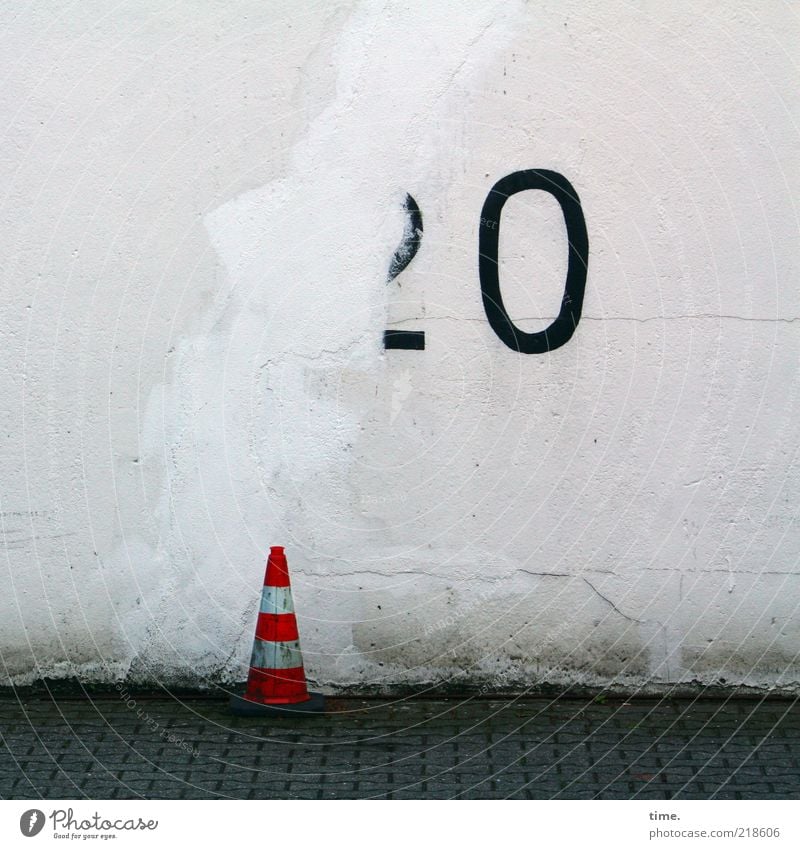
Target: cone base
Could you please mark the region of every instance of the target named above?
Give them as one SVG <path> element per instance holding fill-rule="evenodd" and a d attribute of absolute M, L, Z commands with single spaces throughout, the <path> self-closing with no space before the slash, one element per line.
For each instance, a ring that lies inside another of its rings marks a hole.
<path fill-rule="evenodd" d="M 325 708 L 325 700 L 323 694 L 319 693 L 309 692 L 310 700 L 292 704 L 268 704 L 252 701 L 244 698 L 243 692 L 231 694 L 229 702 L 230 711 L 235 715 L 248 717 L 267 716 L 299 716 L 323 713 Z"/>

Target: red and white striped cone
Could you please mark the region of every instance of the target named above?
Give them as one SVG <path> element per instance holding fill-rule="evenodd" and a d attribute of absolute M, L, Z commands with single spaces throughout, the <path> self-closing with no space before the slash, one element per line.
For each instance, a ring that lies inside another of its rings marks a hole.
<path fill-rule="evenodd" d="M 314 713 L 324 710 L 324 697 L 318 693 L 310 693 L 307 687 L 284 547 L 271 547 L 266 570 L 247 685 L 244 695 L 232 694 L 229 705 L 234 714 L 248 716 L 283 714 Z"/>

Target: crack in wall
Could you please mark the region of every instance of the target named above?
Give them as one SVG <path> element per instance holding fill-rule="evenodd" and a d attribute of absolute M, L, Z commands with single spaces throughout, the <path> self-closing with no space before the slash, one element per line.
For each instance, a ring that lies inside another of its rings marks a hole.
<path fill-rule="evenodd" d="M 764 323 L 779 323 L 792 324 L 800 321 L 800 317 L 765 317 L 741 316 L 726 314 L 700 313 L 698 314 L 680 314 L 676 315 L 636 317 L 630 316 L 594 316 L 583 314 L 580 321 L 605 321 L 647 323 L 658 321 L 717 320 Z M 439 321 L 459 321 L 487 323 L 486 317 L 440 316 L 426 314 L 420 317 L 400 319 L 388 322 L 389 325 L 399 325 L 422 320 Z M 541 315 L 537 316 L 528 316 L 512 317 L 513 322 L 526 321 L 552 321 L 556 319 L 556 315 Z"/>

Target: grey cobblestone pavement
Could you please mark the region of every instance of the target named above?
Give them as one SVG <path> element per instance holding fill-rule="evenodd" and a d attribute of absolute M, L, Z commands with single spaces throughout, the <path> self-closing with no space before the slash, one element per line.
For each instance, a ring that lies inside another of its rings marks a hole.
<path fill-rule="evenodd" d="M 486 700 L 474 699 L 379 701 L 329 698 L 327 714 L 313 718 L 249 719 L 232 717 L 222 699 L 194 697 L 150 697 L 115 693 L 106 697 L 49 699 L 0 697 L 0 796 L 5 799 L 230 798 L 590 798 L 701 799 L 800 798 L 800 702 L 789 700 L 637 700 L 632 702 L 567 699 Z"/>

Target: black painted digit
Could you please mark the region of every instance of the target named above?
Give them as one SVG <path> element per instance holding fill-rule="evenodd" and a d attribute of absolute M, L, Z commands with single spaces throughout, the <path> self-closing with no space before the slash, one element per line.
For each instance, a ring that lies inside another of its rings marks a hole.
<path fill-rule="evenodd" d="M 556 172 L 539 169 L 531 169 L 512 173 L 498 181 L 487 195 L 481 214 L 479 242 L 479 273 L 483 305 L 490 325 L 500 339 L 511 349 L 525 354 L 540 354 L 557 348 L 568 342 L 580 321 L 584 295 L 588 263 L 588 235 L 579 197 L 567 178 Z M 569 251 L 567 276 L 560 311 L 556 319 L 544 330 L 529 334 L 516 327 L 505 309 L 500 288 L 498 257 L 499 234 L 502 209 L 509 197 L 526 190 L 543 190 L 553 195 L 560 205 L 566 226 Z"/>
<path fill-rule="evenodd" d="M 391 282 L 407 267 L 418 252 L 423 232 L 422 214 L 416 201 L 411 195 L 407 193 L 404 205 L 406 216 L 406 222 L 402 239 L 391 260 L 387 276 L 387 282 Z M 390 349 L 425 350 L 425 331 L 416 331 L 387 329 L 384 333 L 384 349 Z"/>
<path fill-rule="evenodd" d="M 422 215 L 416 200 L 407 192 L 404 204 L 404 208 L 406 212 L 406 222 L 402 239 L 391 260 L 386 282 L 394 280 L 410 263 L 418 251 L 423 233 L 423 226 Z"/>

